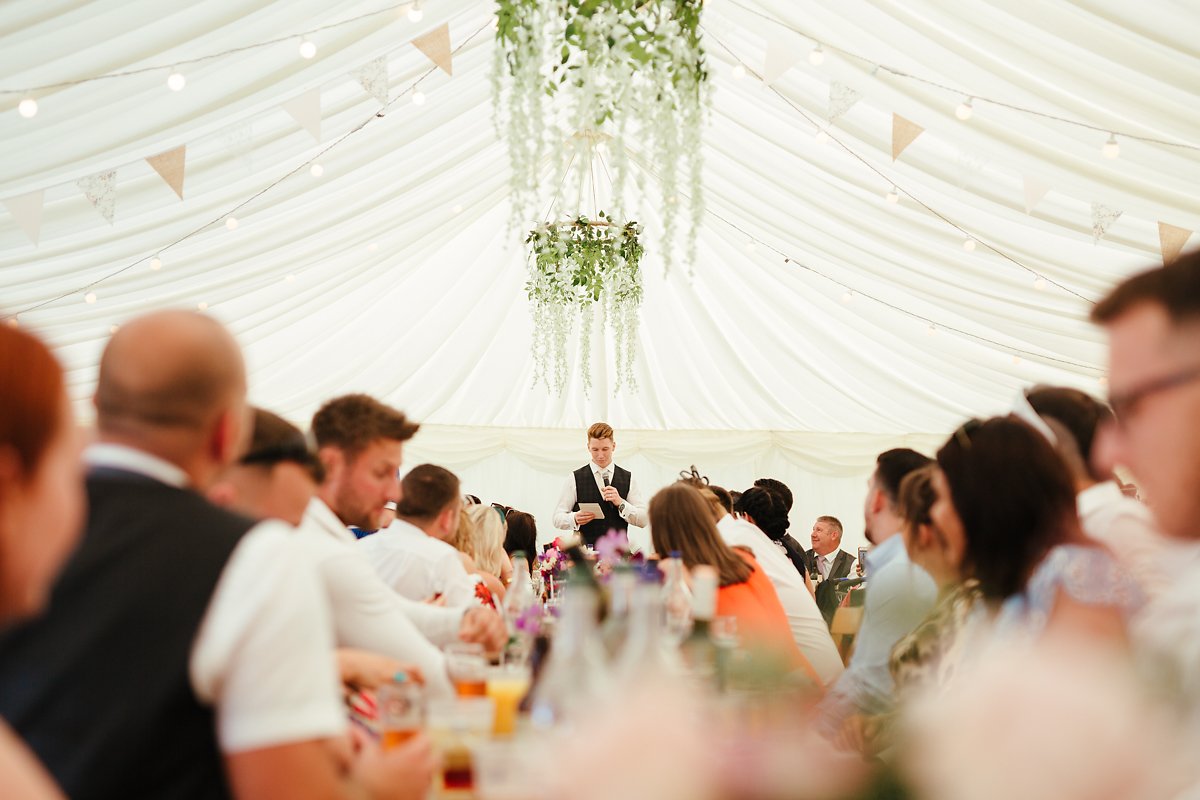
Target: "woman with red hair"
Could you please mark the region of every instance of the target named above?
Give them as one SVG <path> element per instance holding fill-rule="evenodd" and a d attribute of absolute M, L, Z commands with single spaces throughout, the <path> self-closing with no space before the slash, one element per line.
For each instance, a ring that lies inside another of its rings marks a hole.
<path fill-rule="evenodd" d="M 72 417 L 60 365 L 44 344 L 32 335 L 8 327 L 0 327 L 0 568 L 0 627 L 36 613 L 46 604 L 55 575 L 72 550 L 82 527 L 85 500 L 79 434 Z M 10 730 L 0 721 L 0 797 L 60 797 L 52 780 Z"/>

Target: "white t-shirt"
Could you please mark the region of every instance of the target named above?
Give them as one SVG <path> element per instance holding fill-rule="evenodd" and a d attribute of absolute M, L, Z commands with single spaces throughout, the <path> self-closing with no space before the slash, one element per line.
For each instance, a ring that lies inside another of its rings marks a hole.
<path fill-rule="evenodd" d="M 215 707 L 217 745 L 227 754 L 343 735 L 347 723 L 342 709 L 329 610 L 313 566 L 293 540 L 290 527 L 281 522 L 267 521 L 254 526 L 236 545 L 222 571 L 194 639 L 189 660 L 189 680 L 198 699 Z M 175 487 L 186 488 L 189 479 L 176 465 L 140 451 L 119 445 L 101 444 L 89 447 L 84 456 L 88 464 L 133 472 Z"/>
<path fill-rule="evenodd" d="M 419 528 L 404 520 L 397 519 L 388 528 L 358 541 L 356 546 L 366 557 L 380 578 L 395 592 L 414 601 L 425 601 L 438 594 L 444 598 L 447 607 L 462 608 L 477 604 L 474 581 L 464 567 L 460 553 L 452 546 L 427 534 Z"/>
<path fill-rule="evenodd" d="M 438 608 L 413 603 L 398 595 L 381 581 L 354 542 L 354 536 L 321 500 L 313 498 L 296 536 L 315 563 L 331 607 L 335 634 L 339 646 L 363 649 L 389 656 L 420 668 L 425 678 L 427 688 L 434 696 L 449 696 L 453 694 L 442 653 L 417 627 L 411 615 L 427 611 L 438 612 L 433 619 L 441 619 L 442 637 L 454 642 L 461 624 L 462 610 Z"/>
<path fill-rule="evenodd" d="M 843 671 L 844 665 L 822 616 L 802 577 L 784 551 L 756 526 L 747 521 L 734 518 L 727 514 L 716 525 L 727 545 L 748 547 L 775 588 L 788 619 L 794 640 L 825 685 L 831 685 Z"/>

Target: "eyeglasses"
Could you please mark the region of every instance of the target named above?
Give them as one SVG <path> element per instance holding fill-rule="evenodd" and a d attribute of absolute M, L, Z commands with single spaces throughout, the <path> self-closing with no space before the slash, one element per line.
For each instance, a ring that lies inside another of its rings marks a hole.
<path fill-rule="evenodd" d="M 1200 378 L 1200 365 L 1159 378 L 1148 381 L 1137 387 L 1128 391 L 1110 395 L 1108 402 L 1118 420 L 1127 419 L 1135 413 L 1138 405 L 1148 397 L 1184 386 Z"/>

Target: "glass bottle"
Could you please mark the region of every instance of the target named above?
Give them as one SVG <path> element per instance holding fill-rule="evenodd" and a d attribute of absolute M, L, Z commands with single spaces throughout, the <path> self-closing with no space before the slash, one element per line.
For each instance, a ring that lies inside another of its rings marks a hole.
<path fill-rule="evenodd" d="M 718 573 L 712 566 L 698 565 L 692 571 L 692 628 L 690 634 L 680 643 L 680 654 L 688 670 L 702 682 L 720 689 L 723 682 L 722 657 L 713 636 L 712 623 L 715 616 L 718 585 Z"/>
<path fill-rule="evenodd" d="M 509 631 L 509 638 L 505 653 L 505 661 L 523 664 L 528 659 L 535 627 L 534 614 L 541 615 L 530 580 L 529 565 L 524 552 L 518 551 L 513 554 L 513 577 L 504 601 L 504 609 Z"/>
<path fill-rule="evenodd" d="M 668 642 L 664 632 L 663 602 L 656 575 L 645 573 L 634 588 L 629 613 L 628 633 L 623 647 L 614 660 L 614 677 L 618 686 L 630 686 L 657 676 L 678 676 L 682 671 L 682 665 L 674 642 Z"/>
<path fill-rule="evenodd" d="M 611 678 L 596 623 L 598 600 L 597 592 L 590 585 L 573 582 L 562 593 L 561 614 L 549 654 L 530 693 L 530 723 L 536 729 L 546 730 L 571 724 L 608 696 Z"/>
<path fill-rule="evenodd" d="M 630 606 L 638 578 L 631 566 L 619 564 L 613 571 L 609 585 L 610 598 L 608 611 L 602 630 L 602 639 L 607 653 L 611 659 L 622 650 L 629 630 L 630 616 Z"/>
<path fill-rule="evenodd" d="M 684 574 L 679 551 L 672 551 L 667 559 L 661 562 L 660 568 L 664 576 L 664 582 L 662 588 L 662 601 L 666 634 L 674 643 L 679 643 L 686 637 L 691 626 L 691 612 L 692 598 Z"/>

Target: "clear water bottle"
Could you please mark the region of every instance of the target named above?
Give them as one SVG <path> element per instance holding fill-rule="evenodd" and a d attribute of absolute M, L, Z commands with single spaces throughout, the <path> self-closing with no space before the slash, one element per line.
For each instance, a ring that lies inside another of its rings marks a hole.
<path fill-rule="evenodd" d="M 683 570 L 683 564 L 678 551 L 672 551 L 669 557 L 661 562 L 660 568 L 664 575 L 664 582 L 662 588 L 662 602 L 666 636 L 677 645 L 687 636 L 691 628 L 691 609 L 692 603 L 691 592 L 688 587 Z"/>
<path fill-rule="evenodd" d="M 540 610 L 530 579 L 529 565 L 524 553 L 519 551 L 513 554 L 513 578 L 504 601 L 504 609 L 509 631 L 509 639 L 505 653 L 505 661 L 513 663 L 525 663 L 529 657 L 534 630 L 534 615 L 540 617 Z"/>
<path fill-rule="evenodd" d="M 610 658 L 615 657 L 623 648 L 629 629 L 631 603 L 637 582 L 637 578 L 633 568 L 627 565 L 619 565 L 614 569 L 609 585 L 609 605 L 602 631 L 602 638 L 606 650 Z"/>
<path fill-rule="evenodd" d="M 535 729 L 548 730 L 572 725 L 608 698 L 611 686 L 611 676 L 597 626 L 598 593 L 590 585 L 573 582 L 563 590 L 560 617 L 550 652 L 530 694 L 530 723 Z"/>
<path fill-rule="evenodd" d="M 618 686 L 631 686 L 661 677 L 669 678 L 681 675 L 683 668 L 674 642 L 668 642 L 664 632 L 663 601 L 656 574 L 644 574 L 633 590 L 629 613 L 628 633 L 623 647 L 614 660 L 614 677 Z"/>

